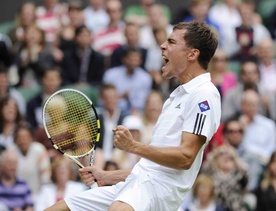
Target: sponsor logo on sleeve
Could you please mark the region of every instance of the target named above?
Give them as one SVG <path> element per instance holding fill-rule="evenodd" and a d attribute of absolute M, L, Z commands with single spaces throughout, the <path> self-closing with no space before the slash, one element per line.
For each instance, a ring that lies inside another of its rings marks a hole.
<path fill-rule="evenodd" d="M 207 100 L 199 103 L 198 104 L 198 105 L 200 109 L 201 112 L 204 112 L 210 110 L 210 107 Z"/>

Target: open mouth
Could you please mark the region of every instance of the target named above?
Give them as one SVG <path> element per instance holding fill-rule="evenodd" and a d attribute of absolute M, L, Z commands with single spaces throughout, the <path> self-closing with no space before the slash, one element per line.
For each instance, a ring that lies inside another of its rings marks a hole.
<path fill-rule="evenodd" d="M 169 59 L 167 57 L 163 56 L 162 55 L 163 60 L 163 64 L 166 65 L 169 61 Z"/>

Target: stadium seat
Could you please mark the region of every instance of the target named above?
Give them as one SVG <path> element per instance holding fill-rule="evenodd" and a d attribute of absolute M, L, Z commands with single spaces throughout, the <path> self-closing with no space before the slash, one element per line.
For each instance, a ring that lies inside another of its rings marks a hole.
<path fill-rule="evenodd" d="M 261 2 L 260 0 L 259 6 L 258 4 L 257 10 L 260 15 L 261 16 L 263 21 L 264 21 L 265 24 L 267 20 L 267 19 L 269 16 L 273 11 L 276 7 L 276 0 L 262 0 Z"/>
<path fill-rule="evenodd" d="M 97 106 L 98 94 L 97 90 L 91 86 L 85 85 L 68 85 L 61 88 L 70 88 L 75 89 L 82 92 L 93 102 L 94 106 Z"/>
<path fill-rule="evenodd" d="M 228 61 L 228 69 L 234 72 L 239 78 L 240 72 L 240 62 L 236 61 Z"/>
<path fill-rule="evenodd" d="M 27 102 L 33 97 L 41 91 L 41 87 L 40 86 L 38 87 L 18 87 L 16 88 L 22 95 L 26 101 Z"/>
<path fill-rule="evenodd" d="M 0 23 L 0 33 L 8 35 L 8 34 L 10 31 L 15 25 L 14 21 L 5 21 L 7 22 Z"/>

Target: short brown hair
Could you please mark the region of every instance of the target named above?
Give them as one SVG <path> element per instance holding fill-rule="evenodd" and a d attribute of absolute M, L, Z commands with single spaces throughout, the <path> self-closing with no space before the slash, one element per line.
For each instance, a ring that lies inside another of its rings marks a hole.
<path fill-rule="evenodd" d="M 199 50 L 200 54 L 198 58 L 198 61 L 202 68 L 206 69 L 207 71 L 208 65 L 216 50 L 218 45 L 218 40 L 216 35 L 213 30 L 204 23 L 202 22 L 194 21 L 190 21 L 192 22 L 181 22 L 174 26 L 173 30 L 179 30 L 186 29 L 186 33 L 185 33 L 183 38 L 189 48 L 195 48 Z"/>

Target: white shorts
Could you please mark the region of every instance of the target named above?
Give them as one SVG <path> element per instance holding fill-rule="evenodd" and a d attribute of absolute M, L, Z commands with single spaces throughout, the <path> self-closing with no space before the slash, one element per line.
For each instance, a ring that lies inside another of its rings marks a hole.
<path fill-rule="evenodd" d="M 179 196 L 179 191 L 174 187 L 170 187 L 159 182 L 159 183 L 146 174 L 141 175 L 130 175 L 125 182 L 121 182 L 116 185 L 96 188 L 85 191 L 74 196 L 70 197 L 64 199 L 71 211 L 103 211 L 108 210 L 109 206 L 115 201 L 121 201 L 126 203 L 133 207 L 134 211 L 176 211 L 179 207 L 184 198 Z M 183 192 L 181 194 L 183 197 Z"/>

